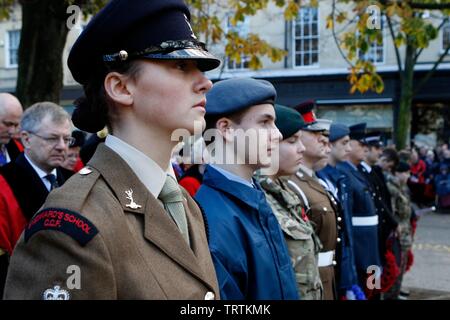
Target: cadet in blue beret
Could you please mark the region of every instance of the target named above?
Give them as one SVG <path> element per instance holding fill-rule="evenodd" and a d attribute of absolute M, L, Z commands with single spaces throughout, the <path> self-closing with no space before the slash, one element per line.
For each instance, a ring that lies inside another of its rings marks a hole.
<path fill-rule="evenodd" d="M 337 247 L 336 257 L 337 265 L 336 273 L 338 274 L 337 291 L 339 298 L 343 298 L 349 300 L 365 300 L 365 296 L 359 285 L 356 271 L 354 255 L 353 243 L 352 218 L 351 214 L 352 200 L 349 196 L 349 189 L 348 191 L 349 179 L 342 172 L 337 169 L 337 165 L 341 164 L 347 160 L 348 155 L 351 151 L 349 135 L 350 131 L 348 127 L 342 124 L 333 122 L 330 127 L 330 134 L 329 139 L 331 146 L 331 151 L 329 156 L 327 165 L 316 174 L 324 183 L 325 187 L 339 205 L 337 208 L 338 216 L 337 220 L 338 228 L 338 236 L 340 240 Z"/>
<path fill-rule="evenodd" d="M 273 104 L 276 97 L 276 91 L 269 82 L 250 78 L 235 78 L 217 82 L 207 96 L 207 128 L 212 129 L 205 132 L 205 141 L 209 140 L 210 132 L 214 131 L 215 141 L 209 145 L 214 161 L 206 166 L 202 184 L 195 196 L 206 214 L 211 237 L 209 243 L 219 283 L 221 298 L 237 300 L 246 299 L 254 300 L 267 299 L 298 299 L 295 277 L 283 234 L 259 184 L 252 177 L 256 170 L 270 166 L 272 154 L 282 137 L 275 124 L 276 117 Z M 219 157 L 220 152 L 225 158 Z"/>
<path fill-rule="evenodd" d="M 366 123 L 361 123 L 349 127 L 350 144 L 351 150 L 347 156 L 347 160 L 337 164 L 337 168 L 345 175 L 348 180 L 346 184 L 348 196 L 347 201 L 348 209 L 352 218 L 354 256 L 359 286 L 365 289 L 365 293 L 368 298 L 372 297 L 376 295 L 376 291 L 371 289 L 366 286 L 368 274 L 366 269 L 370 266 L 377 266 L 381 268 L 381 264 L 379 246 L 379 221 L 371 184 L 359 168 L 367 153 L 367 148 L 365 139 Z"/>
<path fill-rule="evenodd" d="M 75 80 L 84 86 L 85 97 L 77 101 L 73 117 L 74 124 L 79 128 L 91 132 L 100 131 L 106 124 L 109 132 L 105 142 L 100 144 L 87 166 L 74 175 L 67 184 L 51 193 L 41 211 L 37 213 L 22 237 L 12 257 L 5 293 L 7 299 L 219 299 L 219 292 L 215 272 L 208 246 L 204 220 L 200 209 L 186 191 L 178 186 L 170 162 L 172 150 L 178 142 L 170 139 L 174 130 L 181 129 L 193 132 L 195 121 L 204 125 L 206 94 L 213 85 L 202 72 L 218 67 L 220 61 L 208 52 L 191 30 L 189 9 L 182 0 L 112 0 L 91 20 L 71 49 L 68 60 L 68 66 Z M 66 280 L 78 270 L 81 283 Z"/>
<path fill-rule="evenodd" d="M 302 300 L 321 300 L 323 289 L 318 266 L 318 255 L 321 247 L 319 238 L 315 233 L 311 221 L 307 218 L 306 209 L 299 197 L 294 191 L 290 189 L 288 178 L 297 172 L 300 166 L 305 148 L 301 140 L 305 124 L 300 114 L 295 109 L 280 105 L 275 105 L 276 124 L 283 136 L 283 140 L 279 143 L 279 156 L 278 171 L 271 176 L 259 176 L 259 182 L 265 193 L 268 201 L 281 227 L 286 241 L 296 277 L 297 288 Z"/>

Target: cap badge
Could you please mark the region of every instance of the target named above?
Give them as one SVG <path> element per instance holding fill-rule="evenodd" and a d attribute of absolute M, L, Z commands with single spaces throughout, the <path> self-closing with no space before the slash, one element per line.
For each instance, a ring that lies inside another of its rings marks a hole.
<path fill-rule="evenodd" d="M 132 194 L 133 194 L 133 190 L 132 189 L 126 190 L 125 193 L 127 196 L 126 198 L 131 201 L 130 202 L 129 204 L 126 204 L 126 207 L 133 209 L 138 209 L 142 207 L 142 206 L 134 202 Z"/>
<path fill-rule="evenodd" d="M 120 50 L 119 54 L 119 58 L 122 62 L 123 61 L 127 60 L 128 56 L 128 52 L 124 50 Z"/>
<path fill-rule="evenodd" d="M 43 296 L 42 295 L 43 300 L 70 300 L 70 293 L 66 290 L 60 288 L 60 286 L 56 285 L 52 288 L 50 288 L 44 291 Z"/>
<path fill-rule="evenodd" d="M 197 39 L 197 38 L 194 33 L 190 23 L 186 15 L 184 15 L 185 19 L 186 22 L 191 32 L 191 37 L 195 39 Z"/>

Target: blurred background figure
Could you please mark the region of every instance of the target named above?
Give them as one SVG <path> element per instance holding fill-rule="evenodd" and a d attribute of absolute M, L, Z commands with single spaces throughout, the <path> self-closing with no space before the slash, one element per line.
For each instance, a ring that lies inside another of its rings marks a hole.
<path fill-rule="evenodd" d="M 61 165 L 61 167 L 74 173 L 78 172 L 84 165 L 80 157 L 80 151 L 85 142 L 85 135 L 82 131 L 76 130 L 71 134 L 75 141 L 70 145 L 66 154 L 64 162 Z"/>
<path fill-rule="evenodd" d="M 449 210 L 450 208 L 450 179 L 449 168 L 447 164 L 443 163 L 440 165 L 440 169 L 439 174 L 435 177 L 435 185 L 437 197 L 437 204 L 440 209 Z"/>
<path fill-rule="evenodd" d="M 0 93 L 0 166 L 15 160 L 19 154 L 24 150 L 19 140 L 14 139 L 14 136 L 17 135 L 20 121 L 22 116 L 23 109 L 18 99 L 14 96 L 8 93 Z"/>

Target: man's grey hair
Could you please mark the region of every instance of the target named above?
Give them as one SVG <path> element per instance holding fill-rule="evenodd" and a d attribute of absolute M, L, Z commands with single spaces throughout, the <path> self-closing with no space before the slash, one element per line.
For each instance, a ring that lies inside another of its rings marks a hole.
<path fill-rule="evenodd" d="M 70 115 L 60 106 L 55 103 L 51 102 L 37 102 L 28 108 L 23 114 L 20 125 L 22 130 L 30 132 L 36 132 L 39 130 L 43 120 L 49 116 L 52 122 L 58 124 L 62 123 L 66 120 L 70 120 Z"/>

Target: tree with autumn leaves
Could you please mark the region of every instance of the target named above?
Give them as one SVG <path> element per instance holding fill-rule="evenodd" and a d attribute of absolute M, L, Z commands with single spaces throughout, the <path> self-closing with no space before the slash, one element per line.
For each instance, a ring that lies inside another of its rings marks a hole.
<path fill-rule="evenodd" d="M 414 66 L 423 51 L 438 34 L 448 19 L 450 0 L 373 1 L 369 0 L 327 0 L 330 4 L 330 13 L 327 20 L 327 26 L 332 32 L 338 49 L 349 65 L 349 78 L 352 93 L 358 91 L 362 93 L 371 90 L 380 93 L 384 90 L 383 80 L 372 62 L 363 58 L 373 42 L 381 42 L 382 30 L 375 28 L 368 28 L 375 16 L 367 10 L 370 6 L 375 6 L 383 23 L 383 28 L 387 28 L 395 48 L 401 87 L 396 107 L 395 142 L 399 148 L 405 147 L 409 139 L 412 99 L 434 72 L 450 49 L 446 48 L 431 70 L 418 85 L 414 83 Z M 18 4 L 22 6 L 22 29 L 19 50 L 19 68 L 16 94 L 24 105 L 28 106 L 37 101 L 48 100 L 58 102 L 62 86 L 63 73 L 62 56 L 67 37 L 68 30 L 66 23 L 71 14 L 67 9 L 71 5 L 79 6 L 85 16 L 96 12 L 108 1 L 104 0 L 1 0 L 0 5 L 0 17 L 7 18 L 13 5 Z M 193 28 L 207 44 L 225 43 L 225 56 L 235 61 L 239 61 L 243 55 L 249 58 L 249 67 L 255 69 L 263 68 L 261 58 L 265 56 L 275 62 L 281 60 L 287 53 L 283 50 L 272 46 L 255 32 L 242 37 L 234 30 L 224 30 L 223 13 L 226 12 L 231 24 L 235 25 L 244 20 L 246 16 L 253 16 L 273 3 L 284 10 L 285 20 L 295 19 L 301 6 L 318 6 L 318 0 L 186 0 L 191 7 Z M 436 18 L 431 21 L 423 18 L 430 11 Z"/>

